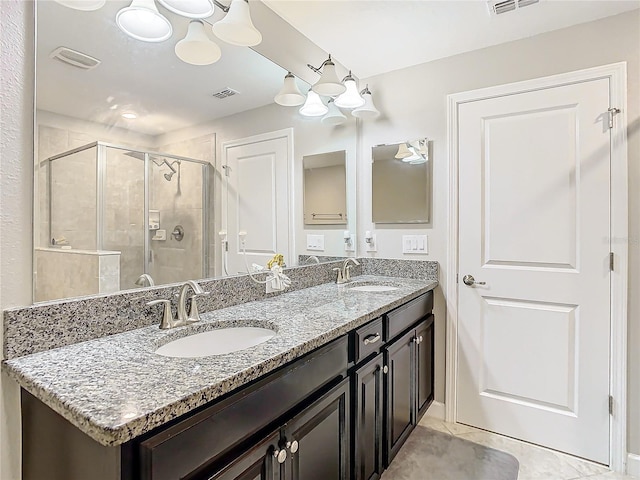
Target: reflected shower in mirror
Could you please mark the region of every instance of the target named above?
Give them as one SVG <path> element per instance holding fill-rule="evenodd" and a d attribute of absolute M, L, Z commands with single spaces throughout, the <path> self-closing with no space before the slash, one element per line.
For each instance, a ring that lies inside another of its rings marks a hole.
<path fill-rule="evenodd" d="M 427 139 L 417 139 L 409 141 L 374 146 L 372 150 L 373 163 L 372 170 L 372 222 L 382 224 L 411 223 L 429 223 L 431 204 L 430 199 L 431 185 L 429 143 Z"/>
<path fill-rule="evenodd" d="M 304 224 L 309 225 L 345 225 L 347 221 L 347 209 L 346 154 L 345 150 L 311 155 L 303 156 L 304 182 L 303 186 L 304 192 Z"/>

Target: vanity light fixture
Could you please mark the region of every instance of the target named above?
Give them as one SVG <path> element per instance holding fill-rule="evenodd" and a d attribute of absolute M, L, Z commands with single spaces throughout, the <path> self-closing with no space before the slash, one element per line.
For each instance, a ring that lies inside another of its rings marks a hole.
<path fill-rule="evenodd" d="M 337 75 L 334 62 L 331 59 L 331 54 L 319 69 L 313 69 L 322 71 L 320 79 L 312 86 L 312 90 L 319 95 L 335 97 L 345 92 L 346 91 L 346 87 L 340 80 Z"/>
<path fill-rule="evenodd" d="M 172 33 L 172 28 L 171 24 L 167 18 L 160 14 L 155 4 L 154 0 L 132 0 L 130 6 L 119 10 L 116 16 L 116 23 L 123 32 L 135 39 L 148 42 L 161 42 L 171 37 Z"/>
<path fill-rule="evenodd" d="M 333 99 L 329 99 L 327 106 L 328 110 L 326 114 L 321 120 L 322 123 L 328 125 L 338 125 L 342 124 L 346 122 L 347 118 L 340 110 L 336 105 Z"/>
<path fill-rule="evenodd" d="M 220 39 L 227 43 L 238 46 L 247 46 L 249 47 L 257 45 L 262 41 L 262 35 L 255 27 L 252 22 L 250 15 L 250 9 L 248 0 L 232 0 L 227 14 L 223 19 L 213 24 L 212 29 L 214 34 Z"/>
<path fill-rule="evenodd" d="M 335 105 L 341 108 L 351 109 L 363 106 L 365 102 L 364 98 L 359 94 L 355 78 L 352 75 L 350 70 L 349 73 L 343 80 L 346 91 L 340 95 L 335 100 Z"/>
<path fill-rule="evenodd" d="M 207 65 L 212 64 L 219 60 L 222 54 L 220 48 L 217 44 L 210 40 L 205 31 L 204 23 L 199 20 L 192 20 L 188 27 L 188 31 L 184 39 L 180 40 L 175 46 L 175 54 L 183 61 L 192 65 Z"/>
<path fill-rule="evenodd" d="M 415 152 L 410 151 L 406 143 L 401 143 L 400 145 L 399 143 L 398 151 L 395 156 L 396 159 L 404 159 L 412 156 Z"/>
<path fill-rule="evenodd" d="M 379 110 L 375 106 L 372 99 L 372 95 L 367 85 L 364 90 L 360 91 L 360 95 L 364 98 L 365 102 L 363 106 L 357 108 L 352 111 L 352 115 L 363 120 L 371 120 L 377 118 L 380 114 Z"/>
<path fill-rule="evenodd" d="M 54 0 L 59 4 L 72 9 L 84 11 L 91 11 L 98 10 L 106 4 L 106 0 Z"/>
<path fill-rule="evenodd" d="M 158 0 L 160 4 L 172 12 L 185 17 L 190 18 L 198 19 L 210 17 L 214 12 L 214 3 L 210 0 Z"/>
<path fill-rule="evenodd" d="M 274 101 L 278 104 L 284 106 L 299 106 L 305 103 L 305 96 L 300 92 L 294 76 L 291 72 L 288 72 L 284 79 L 284 83 L 282 88 L 279 93 L 275 96 Z"/>
<path fill-rule="evenodd" d="M 306 100 L 303 106 L 299 109 L 299 113 L 304 116 L 312 117 L 316 117 L 325 115 L 329 110 L 327 106 L 323 103 L 319 95 L 315 92 L 313 90 L 309 90 Z"/>
<path fill-rule="evenodd" d="M 402 161 L 413 165 L 426 163 L 429 159 L 428 150 L 428 139 L 425 138 L 399 144 L 398 151 L 395 156 L 396 159 L 401 159 Z"/>

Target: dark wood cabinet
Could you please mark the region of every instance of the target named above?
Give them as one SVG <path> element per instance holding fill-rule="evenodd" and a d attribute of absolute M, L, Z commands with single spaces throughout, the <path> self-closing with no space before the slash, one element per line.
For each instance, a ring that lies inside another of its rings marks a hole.
<path fill-rule="evenodd" d="M 415 331 L 411 330 L 395 341 L 385 349 L 385 364 L 387 368 L 385 389 L 386 407 L 385 415 L 386 423 L 385 464 L 389 464 L 411 432 L 414 421 L 413 415 L 415 399 L 413 380 L 415 367 L 414 350 Z"/>
<path fill-rule="evenodd" d="M 295 416 L 275 432 L 253 446 L 225 460 L 213 468 L 212 472 L 202 471 L 188 476 L 186 480 L 308 480 L 348 479 L 349 472 L 349 410 L 349 380 L 345 379 L 316 401 Z"/>
<path fill-rule="evenodd" d="M 379 479 L 384 468 L 382 455 L 383 451 L 383 433 L 384 429 L 383 420 L 383 371 L 384 363 L 382 354 L 378 354 L 368 362 L 356 370 L 353 375 L 352 401 L 353 405 L 353 429 L 355 441 L 353 443 L 353 480 L 375 480 Z"/>
<path fill-rule="evenodd" d="M 283 440 L 290 454 L 286 464 L 285 480 L 312 480 L 347 479 L 349 475 L 350 424 L 349 379 L 346 379 L 316 402 L 288 422 L 284 430 Z"/>
<path fill-rule="evenodd" d="M 223 466 L 195 473 L 185 478 L 185 480 L 194 480 L 198 479 L 215 480 L 280 480 L 280 465 L 277 460 L 280 436 L 280 432 L 276 431 L 255 445 L 234 458 Z"/>
<path fill-rule="evenodd" d="M 417 340 L 416 345 L 416 396 L 417 404 L 416 408 L 417 416 L 415 420 L 416 424 L 426 412 L 434 398 L 434 317 L 431 315 L 416 327 L 416 336 Z"/>
<path fill-rule="evenodd" d="M 429 315 L 385 348 L 385 364 L 388 369 L 385 388 L 386 408 L 385 414 L 386 422 L 385 465 L 389 465 L 415 426 L 429 407 L 433 399 L 434 377 L 433 352 L 433 315 Z"/>

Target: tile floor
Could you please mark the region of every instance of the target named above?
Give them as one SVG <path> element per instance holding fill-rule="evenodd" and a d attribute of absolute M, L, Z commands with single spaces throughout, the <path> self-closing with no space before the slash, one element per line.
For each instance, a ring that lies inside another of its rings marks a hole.
<path fill-rule="evenodd" d="M 574 480 L 578 479 L 601 480 L 634 480 L 634 477 L 614 473 L 604 466 L 540 447 L 464 425 L 448 423 L 441 420 L 426 416 L 421 420 L 420 424 L 426 427 L 480 444 L 510 453 L 518 459 L 520 466 L 518 480 Z M 389 478 L 383 476 L 384 480 L 394 480 Z"/>

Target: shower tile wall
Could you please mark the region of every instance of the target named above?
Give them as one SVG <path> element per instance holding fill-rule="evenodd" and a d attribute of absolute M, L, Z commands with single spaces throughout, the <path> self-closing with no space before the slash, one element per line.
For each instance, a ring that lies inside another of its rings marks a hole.
<path fill-rule="evenodd" d="M 125 282 L 142 268 L 143 253 L 139 252 L 139 260 L 130 258 L 131 254 L 127 254 L 121 263 L 118 256 L 81 257 L 61 250 L 58 255 L 41 251 L 36 253 L 36 270 L 35 301 L 40 301 L 89 294 L 119 291 L 121 282 L 115 271 L 124 266 Z M 95 250 L 97 246 L 96 207 L 96 150 L 94 148 L 53 162 L 56 185 L 53 186 L 53 203 L 56 207 L 54 231 L 56 236 L 65 236 L 74 249 Z M 72 130 L 39 124 L 36 170 L 38 177 L 34 218 L 36 246 L 45 248 L 50 245 L 49 230 L 49 202 L 48 173 L 42 162 L 50 157 L 99 140 L 111 141 L 126 145 L 117 138 L 102 138 Z M 126 185 L 127 193 L 121 195 L 111 187 L 119 182 L 130 183 L 133 179 L 127 177 L 128 170 L 123 166 L 117 173 L 108 172 L 106 199 L 117 210 L 105 219 L 108 239 L 136 238 L 135 227 L 129 224 L 125 235 L 121 235 L 122 230 L 109 236 L 116 228 L 108 228 L 116 219 L 124 221 L 126 225 L 133 216 L 125 204 L 118 203 L 136 187 Z M 127 157 L 132 167 L 143 162 Z M 106 241 L 105 250 L 116 246 L 116 242 Z M 142 227 L 138 222 L 138 237 L 143 238 Z M 83 282 L 78 279 L 91 276 L 91 281 Z M 143 145 L 128 145 L 134 148 L 146 149 Z"/>
<path fill-rule="evenodd" d="M 167 166 L 152 166 L 150 197 L 150 209 L 160 211 L 160 228 L 167 231 L 167 239 L 163 241 L 151 240 L 152 260 L 150 267 L 150 274 L 157 283 L 168 283 L 201 278 L 209 275 L 203 274 L 202 257 L 203 225 L 203 195 L 202 188 L 203 174 L 201 165 L 183 161 L 180 166 L 180 175 L 175 174 L 169 182 L 164 178 L 164 174 L 170 172 Z M 215 163 L 215 136 L 209 135 L 178 143 L 163 146 L 158 149 L 162 152 Z M 178 241 L 170 234 L 176 225 L 181 225 L 184 229 L 184 237 L 182 241 Z"/>

